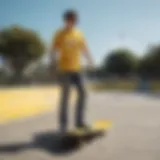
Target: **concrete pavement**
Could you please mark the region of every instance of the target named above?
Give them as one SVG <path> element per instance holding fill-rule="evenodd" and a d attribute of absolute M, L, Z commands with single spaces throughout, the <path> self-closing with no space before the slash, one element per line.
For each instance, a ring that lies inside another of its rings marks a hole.
<path fill-rule="evenodd" d="M 0 159 L 11 160 L 27 160 L 31 159 L 38 160 L 52 160 L 56 159 L 75 160 L 89 159 L 98 160 L 160 160 L 160 97 L 156 95 L 150 95 L 120 92 L 104 92 L 98 93 L 90 93 L 87 106 L 87 120 L 91 123 L 96 120 L 103 119 L 111 119 L 114 125 L 108 134 L 100 139 L 96 139 L 82 148 L 68 153 L 70 154 L 57 154 L 54 149 L 56 141 L 56 135 L 54 132 L 57 126 L 57 111 L 53 111 L 44 115 L 29 118 L 1 125 L 0 128 Z M 72 106 L 69 112 L 73 114 L 73 108 Z M 73 122 L 72 118 L 70 122 Z"/>

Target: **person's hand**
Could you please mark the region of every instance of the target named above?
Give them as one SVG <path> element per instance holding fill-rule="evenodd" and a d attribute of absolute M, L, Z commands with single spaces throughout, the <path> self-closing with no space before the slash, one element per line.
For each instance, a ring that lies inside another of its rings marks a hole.
<path fill-rule="evenodd" d="M 92 62 L 90 62 L 88 67 L 90 71 L 91 70 L 95 70 L 96 68 L 95 64 Z"/>
<path fill-rule="evenodd" d="M 57 77 L 57 73 L 53 72 L 52 72 L 51 76 L 54 81 Z"/>
<path fill-rule="evenodd" d="M 50 76 L 53 78 L 51 79 L 56 79 L 57 77 L 57 73 L 56 66 L 52 64 L 50 67 Z"/>

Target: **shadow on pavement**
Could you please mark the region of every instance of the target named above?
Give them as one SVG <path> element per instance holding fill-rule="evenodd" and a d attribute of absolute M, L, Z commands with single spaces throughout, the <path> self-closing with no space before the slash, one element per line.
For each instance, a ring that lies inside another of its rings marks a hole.
<path fill-rule="evenodd" d="M 30 149 L 42 149 L 52 154 L 61 155 L 71 153 L 79 149 L 81 146 L 77 138 L 73 137 L 62 138 L 58 133 L 52 132 L 46 132 L 44 133 L 36 134 L 33 140 L 34 141 L 32 141 L 28 143 L 23 143 L 4 145 L 0 145 L 0 154 L 5 153 L 15 153 Z M 102 133 L 95 133 L 97 134 L 88 135 L 85 140 L 86 142 L 90 142 L 96 138 L 97 138 L 100 136 L 102 136 Z"/>

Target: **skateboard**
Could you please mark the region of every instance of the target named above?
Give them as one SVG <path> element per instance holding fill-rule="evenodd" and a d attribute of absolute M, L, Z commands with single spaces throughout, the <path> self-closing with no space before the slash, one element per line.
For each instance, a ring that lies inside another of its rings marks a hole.
<path fill-rule="evenodd" d="M 104 132 L 111 127 L 111 122 L 107 120 L 100 120 L 102 121 L 97 121 L 92 124 L 89 128 L 85 129 L 76 129 L 68 132 L 69 135 L 73 135 L 82 137 L 88 134 L 91 134 L 99 132 Z"/>
<path fill-rule="evenodd" d="M 106 131 L 108 131 L 108 129 L 110 129 L 112 125 L 111 121 L 107 120 L 100 120 L 95 122 L 90 126 L 88 127 L 90 128 L 84 129 L 76 129 L 69 131 L 65 134 L 64 139 L 65 141 L 64 142 L 69 144 L 73 143 L 79 145 L 79 146 L 87 142 L 89 142 L 95 138 L 101 137 L 101 136 L 105 135 Z"/>

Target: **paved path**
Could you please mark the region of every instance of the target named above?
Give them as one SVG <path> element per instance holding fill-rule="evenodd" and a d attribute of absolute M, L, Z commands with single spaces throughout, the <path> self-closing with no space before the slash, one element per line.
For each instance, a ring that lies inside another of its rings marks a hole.
<path fill-rule="evenodd" d="M 62 154 L 60 155 L 55 153 L 54 150 L 49 150 L 55 147 L 55 142 L 51 143 L 54 133 L 54 129 L 56 128 L 56 111 L 48 113 L 47 114 L 22 120 L 8 124 L 0 126 L 0 160 L 4 159 L 7 160 L 27 160 L 31 159 L 36 160 L 52 160 L 57 159 L 64 160 L 80 160 L 84 159 L 89 160 L 89 159 L 98 160 L 160 160 L 160 97 L 153 95 L 154 96 L 136 94 L 132 93 L 113 92 L 107 93 L 93 93 L 89 96 L 88 105 L 88 110 L 87 114 L 89 122 L 99 119 L 110 119 L 113 123 L 113 127 L 107 136 L 103 137 L 100 139 L 96 139 L 89 144 L 78 150 L 73 151 L 68 154 Z M 71 107 L 71 112 L 73 109 Z"/>

